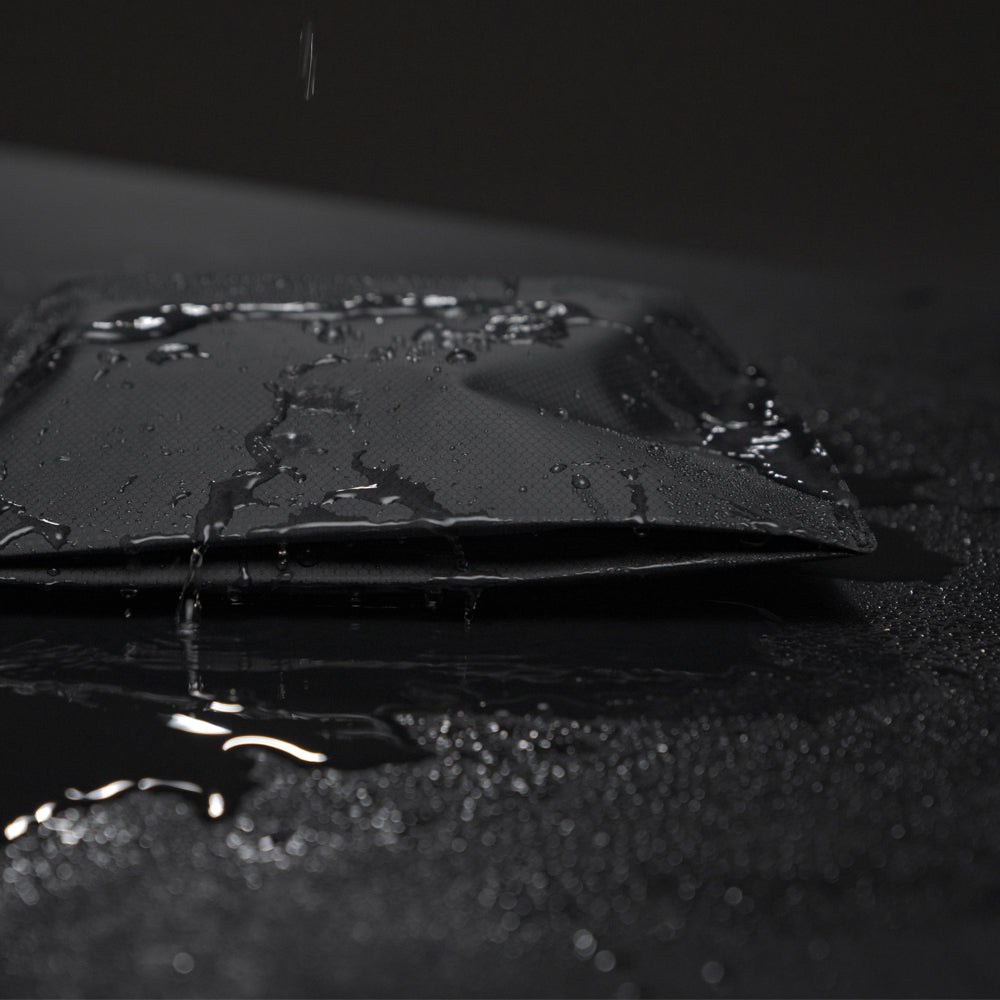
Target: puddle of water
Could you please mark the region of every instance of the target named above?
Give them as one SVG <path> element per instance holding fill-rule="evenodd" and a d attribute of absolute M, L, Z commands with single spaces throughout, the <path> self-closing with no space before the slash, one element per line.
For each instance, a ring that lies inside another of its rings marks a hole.
<path fill-rule="evenodd" d="M 920 495 L 919 487 L 925 483 L 933 481 L 936 477 L 929 473 L 917 471 L 905 474 L 897 474 L 891 477 L 884 477 L 853 475 L 844 476 L 846 481 L 861 504 L 866 507 L 879 506 L 901 506 L 912 503 L 925 504 L 931 502 Z"/>
<path fill-rule="evenodd" d="M 962 564 L 949 556 L 929 550 L 911 532 L 876 524 L 871 527 L 878 542 L 876 553 L 863 557 L 849 557 L 832 564 L 810 566 L 809 573 L 832 578 L 872 582 L 919 581 L 938 584 Z"/>
<path fill-rule="evenodd" d="M 286 669 L 287 656 L 261 650 L 255 658 L 249 647 L 217 633 L 204 650 L 198 631 L 178 632 L 162 620 L 132 619 L 103 621 L 104 637 L 96 638 L 85 623 L 64 617 L 49 629 L 56 641 L 32 638 L 8 645 L 0 656 L 0 714 L 7 765 L 0 800 L 0 815 L 8 841 L 17 838 L 39 821 L 60 829 L 62 812 L 125 793 L 170 790 L 197 798 L 204 816 L 217 818 L 230 811 L 250 786 L 253 755 L 263 750 L 302 765 L 352 769 L 420 758 L 425 753 L 411 742 L 384 705 L 386 691 L 349 667 Z M 215 667 L 200 668 L 202 656 Z"/>
<path fill-rule="evenodd" d="M 510 616 L 501 603 L 470 625 L 444 607 L 424 618 L 373 607 L 350 619 L 327 614 L 274 613 L 248 618 L 223 611 L 209 616 L 201 627 L 179 631 L 169 619 L 138 609 L 130 618 L 68 613 L 57 617 L 27 606 L 11 618 L 0 655 L 0 739 L 7 764 L 0 796 L 0 822 L 9 841 L 18 838 L 40 823 L 71 838 L 74 820 L 89 804 L 119 795 L 176 793 L 193 799 L 205 820 L 230 814 L 254 783 L 254 762 L 261 753 L 308 770 L 372 768 L 391 762 L 419 761 L 434 750 L 415 741 L 403 722 L 421 713 L 466 711 L 494 716 L 529 713 L 579 720 L 612 714 L 629 716 L 668 711 L 677 698 L 694 691 L 736 689 L 767 662 L 758 649 L 761 637 L 783 626 L 771 611 L 736 602 L 737 586 L 728 599 L 716 588 L 684 593 L 647 588 L 614 599 L 590 589 L 575 596 L 545 588 L 537 593 L 536 614 Z"/>

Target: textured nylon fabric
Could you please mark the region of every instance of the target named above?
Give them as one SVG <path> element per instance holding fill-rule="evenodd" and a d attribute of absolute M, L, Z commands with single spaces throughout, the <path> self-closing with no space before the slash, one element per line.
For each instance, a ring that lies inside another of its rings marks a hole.
<path fill-rule="evenodd" d="M 500 280 L 415 277 L 315 279 L 176 277 L 67 285 L 21 315 L 5 333 L 0 353 L 0 579 L 17 584 L 156 587 L 183 584 L 197 545 L 203 587 L 478 585 L 741 564 L 872 549 L 873 539 L 826 453 L 797 419 L 784 413 L 762 374 L 737 362 L 692 310 L 671 292 L 571 278 Z"/>

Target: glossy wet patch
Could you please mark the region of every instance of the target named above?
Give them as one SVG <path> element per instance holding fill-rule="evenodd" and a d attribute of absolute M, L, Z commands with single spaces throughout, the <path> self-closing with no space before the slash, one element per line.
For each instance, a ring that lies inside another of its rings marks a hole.
<path fill-rule="evenodd" d="M 939 583 L 962 564 L 946 554 L 934 552 L 922 545 L 914 533 L 881 525 L 874 525 L 873 531 L 878 541 L 878 550 L 869 557 L 853 557 L 838 561 L 836 565 L 824 565 L 811 568 L 810 573 L 839 579 L 875 582 L 904 581 L 921 581 L 927 583 Z"/>
<path fill-rule="evenodd" d="M 695 693 L 752 712 L 761 698 L 758 673 L 770 669 L 760 647 L 766 636 L 782 633 L 817 600 L 844 615 L 825 585 L 802 581 L 795 599 L 767 600 L 768 578 L 750 576 L 744 582 L 770 607 L 745 603 L 740 580 L 727 589 L 711 586 L 625 588 L 613 598 L 592 587 L 575 593 L 545 587 L 535 592 L 534 615 L 492 599 L 471 622 L 448 603 L 415 616 L 412 605 L 358 607 L 353 618 L 336 608 L 292 615 L 288 607 L 248 618 L 215 608 L 200 628 L 178 630 L 170 619 L 133 606 L 136 594 L 120 597 L 129 616 L 62 612 L 53 638 L 44 637 L 45 610 L 24 603 L 11 618 L 0 655 L 0 710 L 6 777 L 0 797 L 0 818 L 7 840 L 16 840 L 39 825 L 72 841 L 74 824 L 92 804 L 122 795 L 170 793 L 192 799 L 204 820 L 231 815 L 255 781 L 257 762 L 269 758 L 305 771 L 307 781 L 344 771 L 435 757 L 437 750 L 413 732 L 413 719 L 428 712 L 575 720 L 573 727 L 609 713 L 628 718 L 671 713 L 676 702 Z M 847 676 L 837 686 L 849 690 Z"/>
<path fill-rule="evenodd" d="M 70 617 L 60 621 L 60 644 L 31 639 L 7 646 L 0 658 L 0 716 L 4 720 L 5 779 L 0 798 L 4 836 L 13 841 L 39 823 L 72 838 L 70 818 L 93 803 L 127 793 L 172 791 L 196 799 L 203 816 L 216 819 L 230 812 L 250 786 L 253 759 L 263 751 L 312 768 L 358 769 L 425 756 L 392 718 L 380 687 L 347 668 L 285 670 L 286 659 L 276 650 L 242 660 L 242 644 L 220 638 L 203 650 L 197 634 L 175 632 L 167 622 L 145 619 L 104 621 L 105 636 L 98 639 L 85 624 Z"/>

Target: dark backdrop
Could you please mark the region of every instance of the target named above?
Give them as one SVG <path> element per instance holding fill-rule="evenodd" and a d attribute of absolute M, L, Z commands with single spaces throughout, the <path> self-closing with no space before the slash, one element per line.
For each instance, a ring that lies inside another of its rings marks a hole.
<path fill-rule="evenodd" d="M 777 258 L 845 263 L 855 258 L 970 258 L 999 250 L 1000 4 L 615 2 L 603 4 L 491 2 L 123 2 L 6 4 L 0 26 L 0 138 L 548 224 L 676 246 Z M 316 98 L 306 103 L 297 73 L 300 28 L 308 16 L 316 30 Z"/>

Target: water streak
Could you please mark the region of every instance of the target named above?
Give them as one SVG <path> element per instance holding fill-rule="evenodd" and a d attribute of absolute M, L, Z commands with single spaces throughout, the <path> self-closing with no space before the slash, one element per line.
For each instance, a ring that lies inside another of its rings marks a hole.
<path fill-rule="evenodd" d="M 311 100 L 315 94 L 316 80 L 316 37 L 313 22 L 306 18 L 300 31 L 299 70 L 299 78 L 304 87 L 303 97 L 306 101 Z"/>
<path fill-rule="evenodd" d="M 70 526 L 32 515 L 21 505 L 7 499 L 0 494 L 0 549 L 4 548 L 16 539 L 29 534 L 38 534 L 54 549 L 58 550 L 64 545 L 71 530 Z"/>

